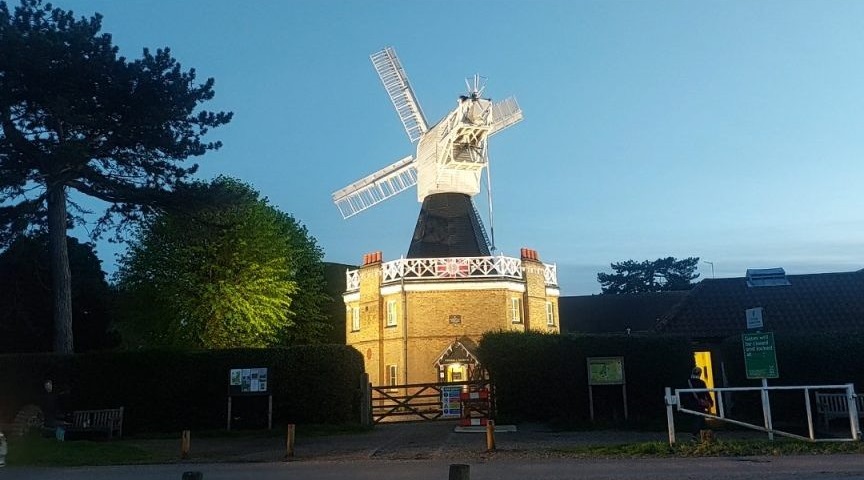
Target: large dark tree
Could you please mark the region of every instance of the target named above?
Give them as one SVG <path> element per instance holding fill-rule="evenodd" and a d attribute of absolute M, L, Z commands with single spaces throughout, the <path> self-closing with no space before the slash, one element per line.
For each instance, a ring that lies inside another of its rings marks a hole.
<path fill-rule="evenodd" d="M 52 350 L 52 302 L 53 298 L 46 235 L 18 237 L 0 256 L 0 352 L 46 352 Z M 113 296 L 92 245 L 88 243 L 81 243 L 73 237 L 68 237 L 67 242 L 72 276 L 71 295 L 73 302 L 73 328 L 78 352 L 107 348 L 116 345 L 115 337 L 110 331 L 110 314 Z"/>
<path fill-rule="evenodd" d="M 54 351 L 62 353 L 73 352 L 72 316 L 69 261 L 65 238 L 68 227 L 83 221 L 80 210 L 67 198 L 73 190 L 109 203 L 93 234 L 99 235 L 112 225 L 118 227 L 140 218 L 162 202 L 164 192 L 171 191 L 197 169 L 196 165 L 182 167 L 179 162 L 220 146 L 202 141 L 208 129 L 230 122 L 231 113 L 196 111 L 198 105 L 213 98 L 213 79 L 198 83 L 194 69 L 184 71 L 167 48 L 154 54 L 145 48 L 141 59 L 130 61 L 119 55 L 109 34 L 100 33 L 101 16 L 75 18 L 71 11 L 63 11 L 39 0 L 23 0 L 11 13 L 5 2 L 0 1 L 0 243 L 5 246 L 25 230 L 46 229 L 49 235 L 54 317 Z"/>
<path fill-rule="evenodd" d="M 325 310 L 328 303 L 321 250 L 305 228 L 292 217 L 276 209 L 249 186 L 233 179 L 221 177 L 210 183 L 197 183 L 179 188 L 177 193 L 187 202 L 185 207 L 155 217 L 141 229 L 123 258 L 116 282 L 121 298 L 119 327 L 126 345 L 132 348 L 145 347 L 216 348 L 257 347 L 302 343 L 317 343 L 325 340 L 328 327 Z"/>
<path fill-rule="evenodd" d="M 610 264 L 614 273 L 598 273 L 597 277 L 603 294 L 619 294 L 656 292 L 682 290 L 687 290 L 693 287 L 692 281 L 698 278 L 699 274 L 695 273 L 699 259 L 698 257 L 691 257 L 680 260 L 670 257 L 650 261 L 646 260 L 641 262 L 630 260 Z"/>

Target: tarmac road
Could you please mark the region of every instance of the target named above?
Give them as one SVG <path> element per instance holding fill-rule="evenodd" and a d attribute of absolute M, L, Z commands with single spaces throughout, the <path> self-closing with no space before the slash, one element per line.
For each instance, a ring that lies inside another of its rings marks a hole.
<path fill-rule="evenodd" d="M 549 480 L 578 479 L 582 480 L 617 479 L 697 479 L 702 480 L 731 479 L 788 480 L 864 480 L 864 458 L 860 455 L 839 455 L 819 456 L 804 456 L 724 458 L 602 459 L 558 459 L 540 460 L 488 459 L 482 462 L 469 462 L 471 480 L 515 479 L 524 480 L 540 479 Z M 385 460 L 355 461 L 311 461 L 255 463 L 132 466 L 37 469 L 8 467 L 0 470 L 0 480 L 133 480 L 181 479 L 183 472 L 193 470 L 202 472 L 204 480 L 250 479 L 261 480 L 307 479 L 324 480 L 346 479 L 369 480 L 444 480 L 448 479 L 450 462 L 439 460 Z"/>

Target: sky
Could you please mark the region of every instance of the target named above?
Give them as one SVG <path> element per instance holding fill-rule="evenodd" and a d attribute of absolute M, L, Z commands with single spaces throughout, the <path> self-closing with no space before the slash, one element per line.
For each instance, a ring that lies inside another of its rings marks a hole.
<path fill-rule="evenodd" d="M 214 77 L 216 97 L 203 108 L 235 112 L 233 122 L 210 133 L 225 146 L 198 159 L 200 180 L 226 174 L 248 182 L 275 206 L 305 224 L 331 262 L 360 264 L 364 253 L 382 251 L 385 262 L 406 255 L 420 207 L 413 189 L 344 221 L 330 198 L 334 191 L 415 152 L 368 58 L 386 46 L 395 48 L 430 125 L 448 113 L 466 90 L 465 79 L 477 73 L 487 78 L 486 96 L 496 99 L 516 96 L 525 120 L 493 137 L 489 144 L 495 244 L 502 255 L 518 257 L 521 246 L 536 249 L 543 262 L 556 264 L 562 295 L 599 294 L 596 275 L 617 261 L 697 256 L 701 278 L 742 277 L 748 268 L 782 267 L 792 274 L 864 269 L 864 50 L 864 2 L 835 0 L 617 1 L 410 1 L 261 0 L 253 2 L 214 0 L 56 0 L 53 4 L 81 15 L 103 14 L 103 28 L 128 58 L 140 57 L 142 49 L 168 47 L 185 68 L 195 68 L 200 78 Z M 115 257 L 123 248 L 101 240 L 96 246 L 106 272 L 116 271 Z M 485 192 L 476 199 L 488 228 L 490 223 Z"/>

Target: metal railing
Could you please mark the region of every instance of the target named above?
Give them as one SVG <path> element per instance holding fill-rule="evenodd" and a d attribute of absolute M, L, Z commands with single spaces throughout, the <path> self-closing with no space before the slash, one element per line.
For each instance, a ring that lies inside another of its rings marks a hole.
<path fill-rule="evenodd" d="M 665 387 L 665 400 L 667 412 L 667 422 L 670 444 L 674 444 L 676 440 L 674 420 L 674 406 L 678 412 L 710 418 L 760 431 L 766 432 L 772 441 L 774 434 L 811 442 L 848 441 L 857 441 L 861 439 L 858 417 L 857 398 L 853 384 L 838 385 L 780 386 L 708 388 L 698 389 L 673 389 L 669 387 Z M 842 390 L 847 400 L 847 405 L 851 434 L 849 438 L 816 438 L 811 403 L 811 393 L 826 390 Z M 808 435 L 807 437 L 784 431 L 774 428 L 769 395 L 769 391 L 790 391 L 799 390 L 803 392 L 806 412 Z M 760 392 L 764 425 L 758 425 L 727 417 L 724 399 L 726 392 Z M 682 394 L 687 395 L 692 395 L 703 392 L 716 393 L 716 414 L 685 408 L 681 399 Z"/>

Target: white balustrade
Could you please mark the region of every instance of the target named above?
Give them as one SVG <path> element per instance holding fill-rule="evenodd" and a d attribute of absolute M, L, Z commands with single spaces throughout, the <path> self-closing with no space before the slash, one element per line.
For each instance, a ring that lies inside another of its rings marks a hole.
<path fill-rule="evenodd" d="M 523 268 L 521 259 L 501 256 L 488 256 L 486 257 L 462 257 L 411 259 L 399 259 L 383 263 L 381 267 L 382 275 L 382 284 L 400 281 L 423 280 L 445 280 L 461 278 L 479 279 L 486 278 L 507 278 L 521 281 Z M 346 274 L 346 291 L 359 291 L 360 281 L 359 270 L 348 270 Z M 546 285 L 557 286 L 557 267 L 553 264 L 544 264 L 544 277 Z"/>

